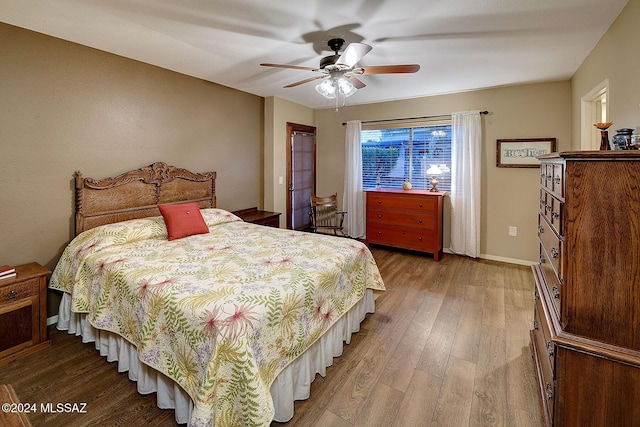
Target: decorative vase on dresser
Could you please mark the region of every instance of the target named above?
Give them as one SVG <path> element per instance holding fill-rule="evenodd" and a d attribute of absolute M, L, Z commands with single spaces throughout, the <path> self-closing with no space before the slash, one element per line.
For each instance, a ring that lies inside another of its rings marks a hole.
<path fill-rule="evenodd" d="M 538 215 L 538 229 L 540 252 L 539 264 L 532 266 L 535 284 L 534 328 L 531 332 L 531 345 L 537 373 L 545 426 L 640 426 L 640 151 L 573 151 L 540 156 L 540 209 Z"/>
<path fill-rule="evenodd" d="M 442 255 L 442 219 L 443 201 L 445 192 L 433 192 L 426 190 L 375 189 L 366 191 L 366 244 L 376 244 L 418 251 L 432 253 L 436 262 Z"/>

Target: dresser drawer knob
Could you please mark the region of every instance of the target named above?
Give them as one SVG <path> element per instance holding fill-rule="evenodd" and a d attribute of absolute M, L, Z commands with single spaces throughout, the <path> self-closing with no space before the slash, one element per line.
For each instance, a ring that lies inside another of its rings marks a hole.
<path fill-rule="evenodd" d="M 551 205 L 547 205 L 549 204 L 545 205 L 545 211 L 547 211 L 547 212 L 551 210 Z"/>
<path fill-rule="evenodd" d="M 423 223 L 423 220 L 421 219 L 420 218 L 418 222 L 421 224 Z"/>
<path fill-rule="evenodd" d="M 546 262 L 545 259 L 544 255 L 542 254 L 540 254 L 539 258 L 539 262 L 540 264 L 544 264 Z"/>
<path fill-rule="evenodd" d="M 557 259 L 559 255 L 558 249 L 556 247 L 552 247 L 551 250 L 551 254 L 552 258 Z"/>
<path fill-rule="evenodd" d="M 552 217 L 555 221 L 556 220 L 559 218 L 559 212 L 557 211 L 553 211 L 552 213 Z"/>
<path fill-rule="evenodd" d="M 543 225 L 539 225 L 538 228 L 538 234 L 542 234 L 544 232 L 544 228 Z"/>
<path fill-rule="evenodd" d="M 379 231 L 378 230 L 377 234 L 380 235 L 383 233 Z"/>
<path fill-rule="evenodd" d="M 419 237 L 418 240 L 421 241 L 424 239 L 421 237 Z"/>
<path fill-rule="evenodd" d="M 551 181 L 552 177 L 552 175 L 547 175 L 546 177 L 547 181 Z"/>
<path fill-rule="evenodd" d="M 382 218 L 382 215 L 380 214 L 378 214 L 378 218 Z"/>
<path fill-rule="evenodd" d="M 559 185 L 561 182 L 561 178 L 559 177 L 555 177 L 554 179 L 554 183 Z"/>
<path fill-rule="evenodd" d="M 537 319 L 534 319 L 534 322 L 533 326 L 535 330 L 538 330 L 538 324 Z"/>
<path fill-rule="evenodd" d="M 419 206 L 421 208 L 424 206 L 420 203 Z"/>
<path fill-rule="evenodd" d="M 553 388 L 551 384 L 551 383 L 546 382 L 546 395 L 548 400 L 553 400 Z"/>
<path fill-rule="evenodd" d="M 378 200 L 378 202 L 377 200 L 378 204 L 382 204 L 382 200 Z"/>
<path fill-rule="evenodd" d="M 552 289 L 552 291 L 554 299 L 559 299 L 560 297 L 559 290 L 557 286 L 553 286 Z"/>
<path fill-rule="evenodd" d="M 12 291 L 9 291 L 8 295 L 7 295 L 9 299 L 13 299 L 17 297 L 18 296 L 18 292 L 14 290 L 10 290 Z"/>
<path fill-rule="evenodd" d="M 534 300 L 538 300 L 540 298 L 539 293 L 537 288 L 535 289 L 534 290 Z"/>
<path fill-rule="evenodd" d="M 553 342 L 549 341 L 546 346 L 547 346 L 547 352 L 549 357 L 552 357 L 554 353 L 554 347 Z"/>

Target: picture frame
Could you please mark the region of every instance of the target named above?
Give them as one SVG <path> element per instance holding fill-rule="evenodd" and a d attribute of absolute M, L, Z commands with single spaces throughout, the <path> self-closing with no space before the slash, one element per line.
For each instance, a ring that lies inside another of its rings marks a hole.
<path fill-rule="evenodd" d="M 521 168 L 539 168 L 540 162 L 536 157 L 544 154 L 548 154 L 556 151 L 556 138 L 526 138 L 522 139 L 497 139 L 497 150 L 496 167 Z"/>

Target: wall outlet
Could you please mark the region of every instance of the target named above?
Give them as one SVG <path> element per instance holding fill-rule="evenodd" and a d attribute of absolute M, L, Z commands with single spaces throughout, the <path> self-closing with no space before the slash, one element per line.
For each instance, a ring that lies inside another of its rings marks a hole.
<path fill-rule="evenodd" d="M 509 236 L 517 236 L 517 227 L 513 226 L 509 226 Z"/>

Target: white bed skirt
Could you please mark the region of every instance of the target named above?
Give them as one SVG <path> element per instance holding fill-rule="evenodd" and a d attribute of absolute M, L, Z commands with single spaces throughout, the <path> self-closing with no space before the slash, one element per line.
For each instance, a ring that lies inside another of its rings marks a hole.
<path fill-rule="evenodd" d="M 71 313 L 71 295 L 64 293 L 60 305 L 58 317 L 57 330 L 68 330 L 69 334 L 81 335 L 84 343 L 95 342 L 95 348 L 110 362 L 118 361 L 118 372 L 128 372 L 129 379 L 137 382 L 137 391 L 142 394 L 157 393 L 157 406 L 162 409 L 174 409 L 176 422 L 180 424 L 188 423 L 193 405 L 190 397 L 179 385 L 165 375 L 142 363 L 138 360 L 136 347 L 121 337 L 113 333 L 95 328 L 86 321 L 86 314 Z M 343 343 L 350 343 L 351 334 L 360 330 L 360 324 L 368 313 L 373 313 L 375 309 L 375 300 L 373 291 L 368 289 L 363 298 L 303 354 L 296 359 L 279 374 L 272 385 L 270 390 L 275 409 L 274 421 L 285 422 L 294 416 L 294 401 L 309 399 L 311 383 L 317 374 L 326 376 L 326 368 L 332 365 L 334 357 L 341 356 L 343 349 Z"/>

